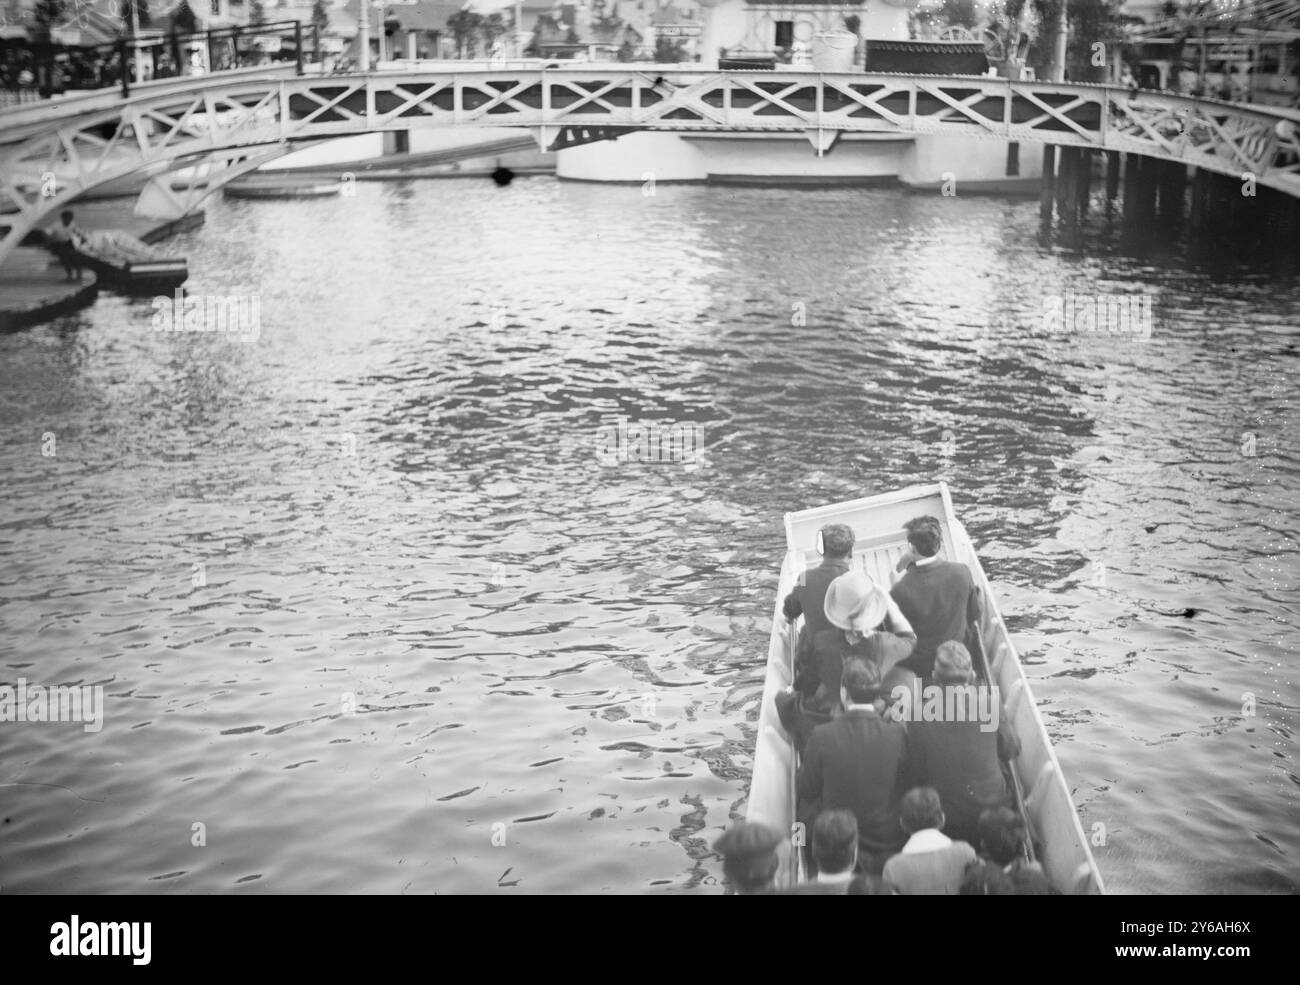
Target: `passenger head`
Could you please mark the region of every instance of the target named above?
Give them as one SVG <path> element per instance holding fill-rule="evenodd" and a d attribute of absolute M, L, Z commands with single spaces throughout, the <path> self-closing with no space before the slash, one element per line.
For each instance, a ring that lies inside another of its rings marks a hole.
<path fill-rule="evenodd" d="M 869 576 L 861 572 L 848 572 L 834 579 L 827 590 L 823 607 L 827 620 L 834 626 L 843 630 L 866 634 L 876 631 L 884 621 L 889 609 L 888 596 Z"/>
<path fill-rule="evenodd" d="M 978 835 L 982 853 L 999 865 L 1006 866 L 1022 856 L 1026 838 L 1026 829 L 1020 816 L 1009 808 L 1000 807 L 983 810 L 978 821 Z"/>
<path fill-rule="evenodd" d="M 820 529 L 823 556 L 831 558 L 845 558 L 850 555 L 855 541 L 855 536 L 852 529 L 844 524 L 835 523 L 824 526 Z"/>
<path fill-rule="evenodd" d="M 933 673 L 934 682 L 939 685 L 959 685 L 973 683 L 974 677 L 971 656 L 965 645 L 956 641 L 946 641 L 937 647 Z"/>
<path fill-rule="evenodd" d="M 918 787 L 910 790 L 904 795 L 901 805 L 901 823 L 904 829 L 909 835 L 925 829 L 942 829 L 945 820 L 939 795 L 932 787 Z"/>
<path fill-rule="evenodd" d="M 879 669 L 875 664 L 858 659 L 852 659 L 845 662 L 842 673 L 841 696 L 844 705 L 865 705 L 873 703 L 877 698 L 882 696 L 883 682 Z"/>
<path fill-rule="evenodd" d="M 932 557 L 938 554 L 942 543 L 942 527 L 938 519 L 929 515 L 924 515 L 908 521 L 904 526 L 907 533 L 909 543 L 918 555 L 925 557 Z"/>
<path fill-rule="evenodd" d="M 65 209 L 60 213 L 61 221 L 66 225 L 72 223 L 74 216 L 74 212 L 69 209 Z"/>
<path fill-rule="evenodd" d="M 777 848 L 783 839 L 780 833 L 760 822 L 744 820 L 735 822 L 714 844 L 714 848 L 724 856 L 724 873 L 740 894 L 757 894 L 771 888 L 779 866 Z"/>
<path fill-rule="evenodd" d="M 817 816 L 812 828 L 812 855 L 820 874 L 840 874 L 850 871 L 857 862 L 858 828 L 855 815 L 847 809 L 825 810 Z"/>

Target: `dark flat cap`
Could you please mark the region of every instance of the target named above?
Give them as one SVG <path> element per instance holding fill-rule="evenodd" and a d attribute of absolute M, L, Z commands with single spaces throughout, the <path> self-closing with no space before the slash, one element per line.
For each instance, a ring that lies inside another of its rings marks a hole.
<path fill-rule="evenodd" d="M 732 824 L 714 844 L 714 849 L 729 859 L 737 860 L 765 855 L 774 851 L 783 842 L 783 835 L 763 822 L 743 820 Z"/>

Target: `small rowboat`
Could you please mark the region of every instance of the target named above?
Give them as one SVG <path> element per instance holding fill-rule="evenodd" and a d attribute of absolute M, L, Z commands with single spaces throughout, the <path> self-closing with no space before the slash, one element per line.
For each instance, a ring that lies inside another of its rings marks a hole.
<path fill-rule="evenodd" d="M 1011 769 L 1017 799 L 1047 878 L 1063 894 L 1103 894 L 1104 888 L 1068 788 L 1019 661 L 973 546 L 954 512 L 946 483 L 912 487 L 878 496 L 786 514 L 787 552 L 782 566 L 772 628 L 747 815 L 780 831 L 792 831 L 796 818 L 795 775 L 798 755 L 780 722 L 773 699 L 792 684 L 792 657 L 799 626 L 784 619 L 781 604 L 803 570 L 819 561 L 818 532 L 827 522 L 847 523 L 856 535 L 852 569 L 866 572 L 878 585 L 891 586 L 895 567 L 907 547 L 904 522 L 925 513 L 939 519 L 944 528 L 942 558 L 967 565 L 982 599 L 982 624 L 978 627 L 983 654 L 972 653 L 977 667 L 997 685 L 1022 747 Z M 802 851 L 784 852 L 776 885 L 786 888 L 806 877 Z"/>
<path fill-rule="evenodd" d="M 337 179 L 323 180 L 294 180 L 290 179 L 256 180 L 245 179 L 240 181 L 232 182 L 224 187 L 223 194 L 228 198 L 264 200 L 317 198 L 339 195 L 343 184 Z"/>
<path fill-rule="evenodd" d="M 131 293 L 165 293 L 183 284 L 188 279 L 188 265 L 185 257 L 170 256 L 124 232 L 111 230 L 86 234 L 77 244 L 76 249 L 83 264 L 96 272 L 102 281 Z"/>

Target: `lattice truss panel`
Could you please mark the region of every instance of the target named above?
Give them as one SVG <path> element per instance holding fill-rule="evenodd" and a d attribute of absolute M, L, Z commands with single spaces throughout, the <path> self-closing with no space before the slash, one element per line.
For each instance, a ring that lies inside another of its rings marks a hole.
<path fill-rule="evenodd" d="M 884 132 L 963 135 L 1114 150 L 1179 161 L 1238 177 L 1249 172 L 1258 184 L 1300 195 L 1300 113 L 1154 93 L 1131 94 L 1119 88 L 981 78 L 775 72 L 489 71 L 384 73 L 367 76 L 222 79 L 220 73 L 196 78 L 187 91 L 150 94 L 144 87 L 130 98 L 77 97 L 34 111 L 30 105 L 0 115 L 0 220 L 7 227 L 0 260 L 26 232 L 86 190 L 143 168 L 157 170 L 211 157 L 210 169 L 244 169 L 291 149 L 292 142 L 373 131 L 452 126 L 531 127 L 544 148 L 563 147 L 638 130 L 805 132 L 817 150 L 828 147 L 835 132 Z"/>

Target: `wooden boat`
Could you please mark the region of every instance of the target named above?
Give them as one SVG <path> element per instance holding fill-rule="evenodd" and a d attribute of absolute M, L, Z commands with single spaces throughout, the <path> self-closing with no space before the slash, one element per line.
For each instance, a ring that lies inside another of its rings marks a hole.
<path fill-rule="evenodd" d="M 316 198 L 339 195 L 343 184 L 335 178 L 328 180 L 244 180 L 232 182 L 224 187 L 223 194 L 228 198 L 258 200 Z"/>
<path fill-rule="evenodd" d="M 86 234 L 77 244 L 77 252 L 84 266 L 94 270 L 103 282 L 130 293 L 165 293 L 183 284 L 188 279 L 188 265 L 185 257 L 170 256 L 124 232 L 111 230 Z"/>
<path fill-rule="evenodd" d="M 773 701 L 776 695 L 791 685 L 793 645 L 800 625 L 783 619 L 782 602 L 804 569 L 819 562 L 818 531 L 829 522 L 849 524 L 857 536 L 851 566 L 868 574 L 880 586 L 891 586 L 895 567 L 908 545 L 903 525 L 910 518 L 929 514 L 939 519 L 944 528 L 941 558 L 967 565 L 982 599 L 981 647 L 987 659 L 987 675 L 999 686 L 1004 705 L 1023 748 L 1011 766 L 1018 805 L 1024 812 L 1037 851 L 1036 856 L 1053 886 L 1064 894 L 1102 894 L 1105 890 L 1058 762 L 985 575 L 966 532 L 955 515 L 946 483 L 913 487 L 873 497 L 787 514 L 785 520 L 787 545 L 775 607 L 747 815 L 782 831 L 792 831 L 796 818 L 795 776 L 798 756 L 780 721 Z M 791 850 L 784 852 L 776 884 L 782 888 L 805 878 L 803 852 Z M 972 654 L 978 667 L 984 664 L 979 654 Z"/>

